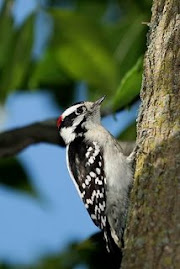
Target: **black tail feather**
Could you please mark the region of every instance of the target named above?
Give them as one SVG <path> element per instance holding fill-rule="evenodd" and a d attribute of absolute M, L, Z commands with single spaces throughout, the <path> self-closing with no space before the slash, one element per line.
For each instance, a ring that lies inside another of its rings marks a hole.
<path fill-rule="evenodd" d="M 122 237 L 121 240 L 121 247 L 117 246 L 117 245 L 114 241 L 114 240 L 111 235 L 110 227 L 109 224 L 106 230 L 106 233 L 104 233 L 104 238 L 106 242 L 106 248 L 109 256 L 112 261 L 112 267 L 110 268 L 120 268 L 120 266 L 122 259 L 122 250 L 124 247 L 124 241 Z"/>

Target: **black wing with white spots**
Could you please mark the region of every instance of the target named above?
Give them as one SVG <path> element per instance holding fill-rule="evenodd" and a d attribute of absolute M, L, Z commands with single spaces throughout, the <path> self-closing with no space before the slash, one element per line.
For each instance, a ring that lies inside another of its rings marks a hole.
<path fill-rule="evenodd" d="M 109 226 L 107 222 L 107 219 L 105 211 L 106 209 L 106 180 L 104 170 L 104 163 L 102 155 L 102 151 L 100 147 L 97 142 L 84 142 L 83 137 L 78 137 L 69 145 L 68 154 L 69 164 L 71 172 L 78 186 L 81 196 L 86 208 L 88 211 L 93 221 L 98 227 L 104 231 L 104 236 L 107 242 L 108 241 L 107 236 L 107 230 Z"/>

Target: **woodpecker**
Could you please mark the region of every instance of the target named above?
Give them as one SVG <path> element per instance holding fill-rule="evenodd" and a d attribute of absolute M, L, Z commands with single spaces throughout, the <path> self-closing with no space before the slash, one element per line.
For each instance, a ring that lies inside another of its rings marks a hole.
<path fill-rule="evenodd" d="M 101 125 L 100 107 L 105 97 L 103 97 L 94 102 L 85 101 L 77 103 L 66 109 L 62 115 L 58 118 L 57 123 L 58 130 L 61 137 L 64 141 L 66 145 L 66 153 L 67 165 L 70 175 L 85 206 L 91 218 L 97 227 L 102 229 L 107 249 L 110 252 L 114 243 L 120 248 L 122 247 L 122 239 L 125 226 L 128 206 L 128 198 L 133 179 L 132 164 L 134 157 L 134 153 L 129 155 L 128 157 L 123 154 L 123 151 L 118 141 Z"/>

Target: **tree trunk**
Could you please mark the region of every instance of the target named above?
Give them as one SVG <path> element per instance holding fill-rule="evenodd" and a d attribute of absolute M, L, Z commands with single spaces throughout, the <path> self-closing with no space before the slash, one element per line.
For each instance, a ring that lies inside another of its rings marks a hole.
<path fill-rule="evenodd" d="M 139 269 L 180 268 L 180 262 L 178 254 L 178 218 L 180 210 L 179 202 L 177 198 L 178 180 L 180 177 L 180 71 L 180 0 L 154 0 L 152 10 L 152 15 L 148 37 L 148 48 L 145 56 L 143 82 L 141 94 L 142 103 L 138 118 L 137 133 L 140 148 L 137 153 L 134 186 L 131 195 L 131 202 L 125 238 L 125 246 L 122 264 L 122 269 Z"/>

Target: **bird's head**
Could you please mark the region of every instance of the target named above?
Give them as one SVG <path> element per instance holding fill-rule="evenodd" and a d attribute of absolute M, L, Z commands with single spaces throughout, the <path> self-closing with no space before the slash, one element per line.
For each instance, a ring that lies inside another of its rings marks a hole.
<path fill-rule="evenodd" d="M 72 142 L 77 136 L 81 136 L 90 128 L 96 124 L 100 124 L 100 106 L 103 101 L 105 97 L 103 97 L 94 102 L 82 102 L 76 103 L 70 107 L 65 110 L 62 115 L 58 118 L 57 122 L 57 126 L 59 131 L 60 136 L 62 137 L 66 145 Z"/>

